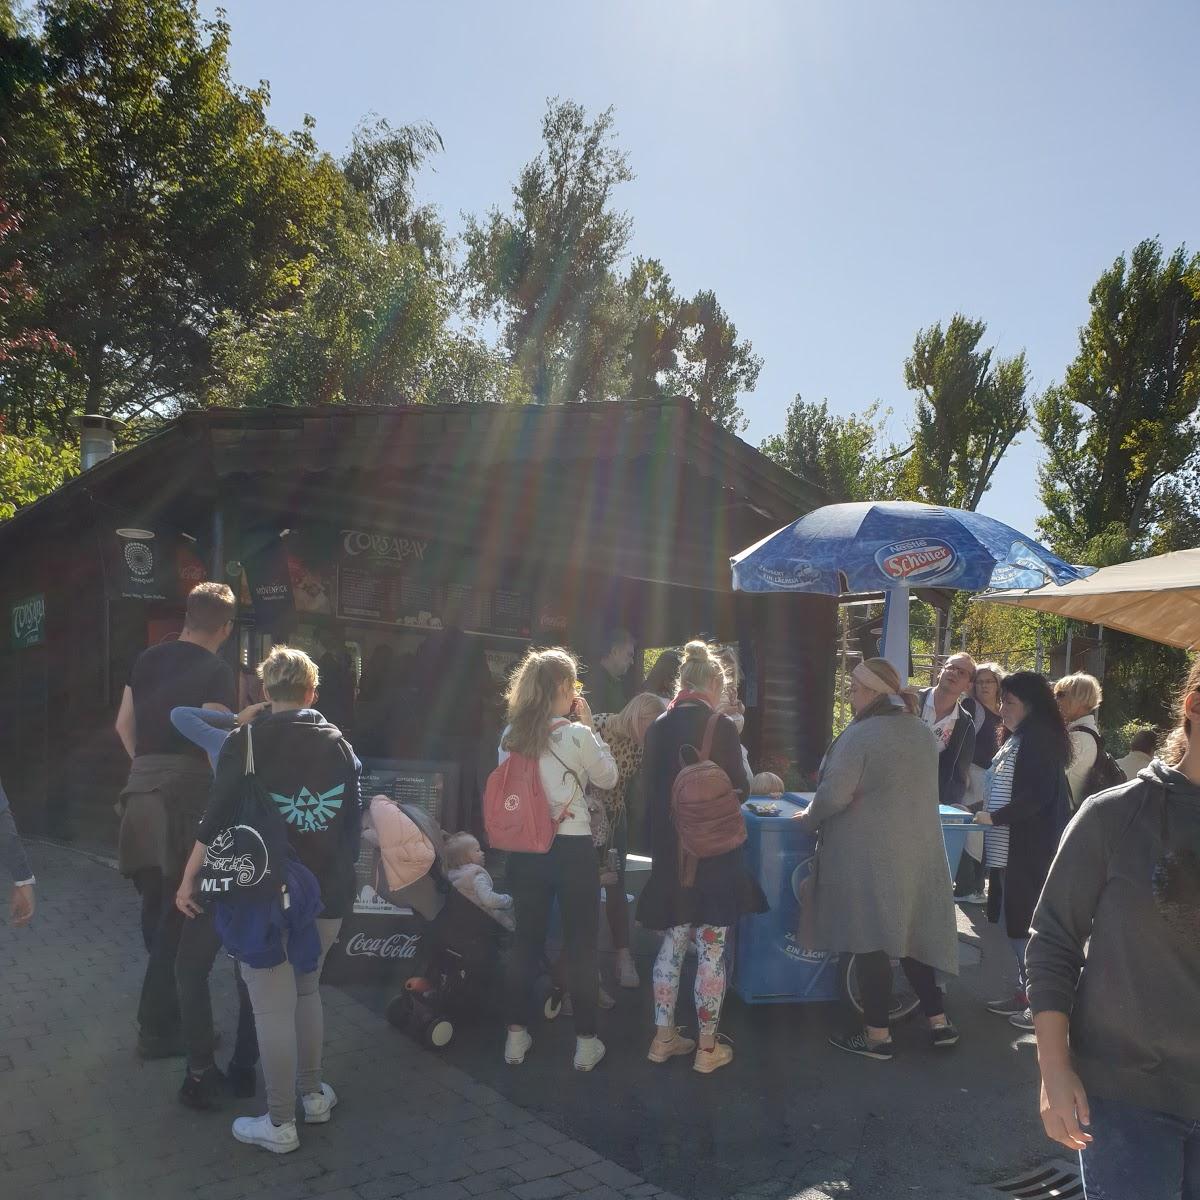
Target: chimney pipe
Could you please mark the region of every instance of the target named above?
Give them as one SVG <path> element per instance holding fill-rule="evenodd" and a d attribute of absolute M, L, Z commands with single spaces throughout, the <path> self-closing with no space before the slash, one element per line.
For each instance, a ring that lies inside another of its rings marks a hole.
<path fill-rule="evenodd" d="M 121 424 L 118 420 L 94 414 L 86 414 L 78 418 L 77 422 L 80 432 L 80 446 L 81 468 L 85 471 L 115 454 L 115 438 Z"/>

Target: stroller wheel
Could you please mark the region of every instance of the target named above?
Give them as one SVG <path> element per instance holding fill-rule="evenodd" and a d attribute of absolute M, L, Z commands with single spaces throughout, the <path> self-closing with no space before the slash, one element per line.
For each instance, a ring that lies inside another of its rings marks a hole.
<path fill-rule="evenodd" d="M 564 993 L 562 989 L 555 987 L 550 990 L 544 1005 L 544 1015 L 546 1019 L 552 1021 L 558 1018 L 562 1010 Z"/>
<path fill-rule="evenodd" d="M 452 1040 L 454 1032 L 453 1024 L 449 1020 L 441 1019 L 430 1024 L 425 1032 L 425 1038 L 430 1047 L 439 1049 L 445 1047 Z"/>
<path fill-rule="evenodd" d="M 413 1014 L 413 1003 L 411 995 L 407 992 L 401 992 L 390 1000 L 386 1009 L 386 1020 L 394 1027 L 401 1030 L 407 1030 Z"/>

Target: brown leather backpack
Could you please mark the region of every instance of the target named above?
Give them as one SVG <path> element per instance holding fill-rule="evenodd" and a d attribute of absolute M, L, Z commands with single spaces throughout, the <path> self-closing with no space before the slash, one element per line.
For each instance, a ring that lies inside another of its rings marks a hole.
<path fill-rule="evenodd" d="M 671 813 L 678 840 L 679 880 L 683 887 L 693 887 L 699 860 L 717 857 L 741 846 L 746 841 L 746 829 L 739 796 L 726 772 L 710 758 L 713 737 L 720 714 L 714 712 L 708 720 L 700 750 L 687 744 L 680 749 L 680 770 L 672 786 Z M 684 755 L 689 751 L 698 758 L 689 763 Z"/>

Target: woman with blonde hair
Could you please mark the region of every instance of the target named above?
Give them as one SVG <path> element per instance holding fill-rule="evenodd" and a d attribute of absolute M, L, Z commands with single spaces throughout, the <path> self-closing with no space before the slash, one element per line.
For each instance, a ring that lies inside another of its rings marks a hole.
<path fill-rule="evenodd" d="M 558 830 L 548 853 L 509 852 L 506 878 L 513 898 L 516 929 L 507 975 L 508 1029 L 504 1060 L 511 1065 L 522 1064 L 533 1040 L 528 1028 L 532 1005 L 532 987 L 545 942 L 552 905 L 557 898 L 562 916 L 568 987 L 572 998 L 576 1034 L 575 1069 L 588 1072 L 604 1058 L 605 1046 L 596 1035 L 599 884 L 586 795 L 587 787 L 612 788 L 618 782 L 618 768 L 611 752 L 593 731 L 591 710 L 577 691 L 578 665 L 573 655 L 561 648 L 530 650 L 511 678 L 506 697 L 508 721 L 500 739 L 500 762 L 513 752 L 538 762 L 540 779 Z"/>
<path fill-rule="evenodd" d="M 742 798 L 749 794 L 750 780 L 743 763 L 737 730 L 729 717 L 718 712 L 726 697 L 727 679 L 723 665 L 706 642 L 696 640 L 685 646 L 677 693 L 666 713 L 646 731 L 642 775 L 653 861 L 651 876 L 639 900 L 637 915 L 640 924 L 665 933 L 653 970 L 656 1032 L 647 1057 L 657 1064 L 696 1050 L 694 1070 L 707 1074 L 732 1062 L 732 1046 L 717 1039 L 717 1028 L 725 990 L 724 950 L 728 931 L 743 914 L 766 911 L 766 898 L 745 867 L 741 848 L 698 861 L 692 885 L 681 882 L 678 836 L 672 819 L 671 794 L 685 748 L 701 748 L 710 719 L 716 714 L 709 758 L 723 769 Z M 698 956 L 695 990 L 699 1045 L 675 1026 L 675 1012 L 684 957 L 694 938 Z"/>
<path fill-rule="evenodd" d="M 1084 673 L 1075 673 L 1059 679 L 1053 685 L 1055 700 L 1070 733 L 1072 756 L 1067 772 L 1071 793 L 1072 810 L 1076 810 L 1086 797 L 1088 776 L 1096 762 L 1104 743 L 1095 715 L 1102 701 L 1102 686 L 1094 676 Z"/>
<path fill-rule="evenodd" d="M 1041 1116 L 1048 1136 L 1080 1155 L 1087 1199 L 1191 1200 L 1200 1195 L 1200 1041 L 1194 1033 L 1200 1002 L 1200 661 L 1193 665 L 1178 701 L 1178 724 L 1161 757 L 1126 784 L 1086 799 L 1066 830 L 1034 914 L 1026 964 L 1041 1076 Z"/>
<path fill-rule="evenodd" d="M 938 808 L 938 739 L 917 713 L 916 696 L 904 690 L 894 666 L 877 657 L 855 666 L 849 686 L 854 719 L 826 753 L 813 802 L 796 818 L 820 836 L 814 871 L 811 949 L 854 955 L 866 1027 L 829 1040 L 837 1049 L 883 1062 L 895 1057 L 889 1026 L 892 986 L 892 960 L 897 959 L 920 1001 L 934 1047 L 952 1047 L 960 1036 L 948 1020 L 935 972 L 958 973 L 957 931 Z"/>
<path fill-rule="evenodd" d="M 647 729 L 666 709 L 666 702 L 655 693 L 644 692 L 634 697 L 618 714 L 594 714 L 592 727 L 612 752 L 618 768 L 618 781 L 611 789 L 593 789 L 607 810 L 611 841 L 605 849 L 607 861 L 602 865 L 605 895 L 605 909 L 616 957 L 617 980 L 622 988 L 638 988 L 640 981 L 630 948 L 629 916 L 625 890 L 625 877 L 631 821 L 630 811 L 635 781 L 642 762 L 644 740 Z"/>

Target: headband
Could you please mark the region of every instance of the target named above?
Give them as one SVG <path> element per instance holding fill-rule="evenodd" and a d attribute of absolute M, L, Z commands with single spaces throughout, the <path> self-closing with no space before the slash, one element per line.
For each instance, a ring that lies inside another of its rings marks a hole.
<path fill-rule="evenodd" d="M 897 694 L 897 689 L 883 679 L 864 664 L 860 662 L 852 671 L 852 677 L 864 686 L 875 692 L 892 695 Z"/>

